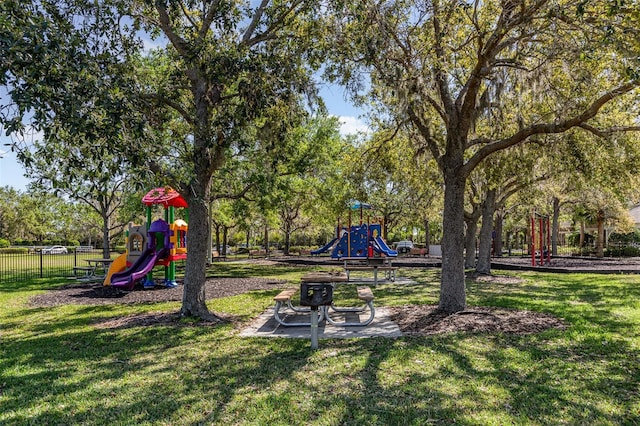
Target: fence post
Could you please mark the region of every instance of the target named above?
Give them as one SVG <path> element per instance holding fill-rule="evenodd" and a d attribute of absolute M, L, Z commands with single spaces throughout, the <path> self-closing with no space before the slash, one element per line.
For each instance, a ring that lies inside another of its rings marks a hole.
<path fill-rule="evenodd" d="M 40 252 L 40 278 L 43 278 L 43 253 L 41 249 Z"/>

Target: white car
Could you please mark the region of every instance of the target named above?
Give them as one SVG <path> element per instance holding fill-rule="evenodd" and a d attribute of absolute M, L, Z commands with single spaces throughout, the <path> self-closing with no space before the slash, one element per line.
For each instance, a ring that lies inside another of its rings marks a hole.
<path fill-rule="evenodd" d="M 408 240 L 404 240 L 406 241 L 400 241 L 395 243 L 394 245 L 396 250 L 400 253 L 409 253 L 414 246 L 413 242 Z"/>
<path fill-rule="evenodd" d="M 53 246 L 47 247 L 42 249 L 42 254 L 67 254 L 68 252 L 66 247 L 57 245 L 58 246 Z"/>

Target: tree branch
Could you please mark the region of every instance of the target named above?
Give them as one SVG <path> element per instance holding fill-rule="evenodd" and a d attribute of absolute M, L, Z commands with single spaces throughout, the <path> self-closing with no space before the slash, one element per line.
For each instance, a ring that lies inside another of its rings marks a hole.
<path fill-rule="evenodd" d="M 257 26 L 260 21 L 269 2 L 269 0 L 262 0 L 260 6 L 256 9 L 253 17 L 242 38 L 242 43 L 248 44 L 250 40 L 253 36 L 253 34 Z"/>
<path fill-rule="evenodd" d="M 179 4 L 183 14 L 185 17 L 189 22 L 194 29 L 198 28 L 197 27 L 197 25 L 195 22 L 191 17 L 188 10 L 186 8 L 183 1 L 181 0 L 178 2 Z"/>
<path fill-rule="evenodd" d="M 152 100 L 158 103 L 163 104 L 173 109 L 180 114 L 181 117 L 187 122 L 192 125 L 195 125 L 195 122 L 191 114 L 178 103 L 172 100 L 160 95 L 156 94 L 148 93 L 150 94 L 142 94 L 140 98 L 145 99 Z"/>
<path fill-rule="evenodd" d="M 438 11 L 437 3 L 434 2 L 434 15 L 432 20 L 435 40 L 435 51 L 438 62 L 434 66 L 434 70 L 435 78 L 438 88 L 447 116 L 452 117 L 454 116 L 455 106 L 450 94 L 449 87 L 443 67 L 446 62 L 445 53 L 442 44 L 442 31 L 438 15 L 439 9 Z"/>
<path fill-rule="evenodd" d="M 637 88 L 640 83 L 640 80 L 635 80 L 616 88 L 604 94 L 598 98 L 586 109 L 581 113 L 573 117 L 560 122 L 535 124 L 520 130 L 510 137 L 500 140 L 488 143 L 478 150 L 468 161 L 463 168 L 463 173 L 468 173 L 472 170 L 485 158 L 493 153 L 521 143 L 531 136 L 538 134 L 555 134 L 562 133 L 574 127 L 580 126 L 597 115 L 599 111 L 606 103 L 627 93 Z"/>
<path fill-rule="evenodd" d="M 189 58 L 190 54 L 187 42 L 174 31 L 171 25 L 170 18 L 167 11 L 166 6 L 163 2 L 157 1 L 154 3 L 159 16 L 159 21 L 158 23 L 163 32 L 170 41 L 179 54 L 185 58 Z"/>
<path fill-rule="evenodd" d="M 613 127 L 602 130 L 599 129 L 586 123 L 583 123 L 577 126 L 581 128 L 590 132 L 599 137 L 604 138 L 609 136 L 614 133 L 629 132 L 633 132 L 640 131 L 640 126 L 621 126 Z"/>
<path fill-rule="evenodd" d="M 408 105 L 408 113 L 411 120 L 418 129 L 418 130 L 424 139 L 432 155 L 436 161 L 441 170 L 444 170 L 444 164 L 442 164 L 442 157 L 437 145 L 436 141 L 432 138 L 431 132 L 429 128 L 422 120 L 417 114 L 412 105 Z"/>
<path fill-rule="evenodd" d="M 282 26 L 287 16 L 291 14 L 298 6 L 304 2 L 304 0 L 297 0 L 292 2 L 291 5 L 280 14 L 263 33 L 253 37 L 253 33 L 255 32 L 255 28 L 264 12 L 268 3 L 268 0 L 263 0 L 257 11 L 242 39 L 242 44 L 250 47 L 265 41 L 276 38 L 276 30 Z"/>
<path fill-rule="evenodd" d="M 213 21 L 216 12 L 220 4 L 220 0 L 216 0 L 211 3 L 208 9 L 204 15 L 202 25 L 198 33 L 198 39 L 203 40 Z"/>

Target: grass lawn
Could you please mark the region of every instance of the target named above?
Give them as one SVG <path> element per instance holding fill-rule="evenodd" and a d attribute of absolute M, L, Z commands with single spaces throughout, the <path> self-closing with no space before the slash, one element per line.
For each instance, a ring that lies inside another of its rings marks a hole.
<path fill-rule="evenodd" d="M 525 280 L 521 284 L 468 283 L 468 304 L 542 311 L 564 318 L 570 327 L 532 335 L 452 334 L 423 337 L 321 340 L 318 351 L 311 351 L 308 339 L 239 338 L 237 323 L 214 327 L 162 326 L 107 329 L 97 326 L 99 320 L 146 312 L 175 312 L 180 306 L 175 303 L 136 305 L 29 307 L 27 299 L 49 287 L 65 283 L 59 279 L 37 280 L 14 284 L 0 284 L 0 425 L 51 424 L 127 425 L 136 424 L 173 425 L 218 424 L 282 425 L 303 424 L 326 425 L 529 424 L 640 424 L 640 276 L 580 274 L 559 275 L 528 272 L 516 274 Z M 399 275 L 415 278 L 420 285 L 381 285 L 375 289 L 377 305 L 436 304 L 439 285 L 437 271 L 399 270 Z M 277 291 L 262 291 L 207 302 L 211 310 L 233 314 L 241 321 L 252 319 L 268 307 Z M 296 282 L 303 271 L 297 268 L 246 266 L 229 262 L 214 264 L 208 275 L 283 277 Z"/>

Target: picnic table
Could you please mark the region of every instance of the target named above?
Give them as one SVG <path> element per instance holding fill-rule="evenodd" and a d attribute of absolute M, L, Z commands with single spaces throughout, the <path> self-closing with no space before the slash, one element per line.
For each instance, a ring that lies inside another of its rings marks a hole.
<path fill-rule="evenodd" d="M 373 293 L 369 287 L 357 287 L 357 297 L 365 302 L 364 307 L 347 307 L 339 308 L 334 305 L 333 296 L 333 289 L 337 284 L 350 282 L 345 274 L 325 273 L 316 272 L 304 275 L 301 279 L 300 289 L 301 293 L 300 304 L 305 307 L 296 307 L 292 305 L 291 299 L 298 289 L 292 288 L 284 290 L 274 298 L 275 302 L 274 317 L 278 323 L 284 326 L 310 326 L 311 348 L 316 350 L 318 346 L 318 323 L 325 320 L 329 323 L 336 326 L 365 326 L 371 323 L 375 315 L 375 310 L 373 306 Z M 310 322 L 286 322 L 280 315 L 280 309 L 284 306 L 298 313 L 310 313 Z M 363 313 L 367 308 L 370 312 L 369 318 L 363 322 L 350 320 L 338 321 L 331 317 L 330 311 L 341 313 Z"/>
<path fill-rule="evenodd" d="M 344 268 L 347 278 L 350 279 L 350 271 L 373 271 L 374 275 L 374 280 L 373 282 L 374 286 L 378 284 L 378 271 L 382 271 L 385 272 L 385 280 L 395 281 L 397 267 L 392 266 L 392 257 L 384 257 L 344 257 L 340 259 L 344 262 Z"/>
<path fill-rule="evenodd" d="M 102 259 L 85 259 L 87 266 L 74 266 L 73 269 L 75 275 L 77 276 L 81 273 L 85 274 L 79 277 L 80 279 L 91 280 L 97 280 L 104 279 L 110 266 L 114 259 L 100 258 Z"/>
<path fill-rule="evenodd" d="M 333 298 L 333 290 L 337 285 L 349 283 L 348 277 L 344 274 L 315 272 L 304 275 L 301 279 L 300 289 L 301 293 L 301 301 L 307 306 L 293 306 L 292 299 L 299 289 L 295 288 L 285 289 L 275 297 L 274 317 L 278 323 L 284 326 L 313 326 L 314 319 L 312 314 L 311 322 L 287 322 L 280 316 L 281 310 L 287 309 L 296 313 L 313 313 L 314 304 L 318 302 L 316 318 L 318 322 L 326 321 L 333 325 L 340 326 L 365 326 L 372 322 L 376 313 L 373 304 L 374 297 L 370 287 L 360 286 L 356 288 L 358 298 L 364 302 L 364 306 L 348 307 L 340 307 L 335 304 Z M 338 321 L 331 317 L 331 312 L 340 313 L 364 313 L 367 309 L 371 312 L 369 318 L 362 322 L 344 321 Z M 315 292 L 324 292 L 324 295 L 312 294 Z M 316 298 L 315 303 L 308 299 Z"/>

